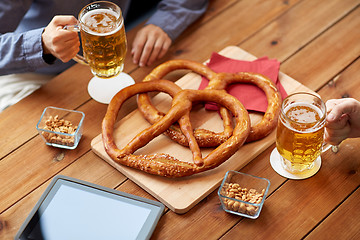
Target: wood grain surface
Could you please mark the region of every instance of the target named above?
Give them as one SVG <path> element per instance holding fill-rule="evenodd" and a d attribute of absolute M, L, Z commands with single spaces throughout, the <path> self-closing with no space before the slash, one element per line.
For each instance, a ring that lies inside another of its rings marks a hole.
<path fill-rule="evenodd" d="M 212 51 L 219 52 L 227 46 L 237 46 L 258 57 L 267 56 L 281 61 L 281 71 L 320 95 L 325 100 L 333 98 L 352 97 L 360 100 L 359 70 L 360 66 L 360 0 L 355 0 L 210 0 L 206 13 L 186 30 L 172 45 L 166 56 L 151 66 L 139 67 L 133 64 L 130 51 L 132 41 L 143 23 L 127 33 L 129 48 L 124 69 L 139 83 L 157 65 L 169 59 L 188 59 L 200 62 L 206 61 Z M 155 198 L 106 162 L 93 153 L 90 142 L 101 132 L 101 122 L 107 106 L 91 99 L 87 93 L 87 85 L 92 75 L 87 66 L 75 65 L 20 102 L 0 113 L 0 239 L 12 239 L 52 178 L 59 173 L 151 199 Z M 269 163 L 270 154 L 275 145 L 271 145 L 243 167 L 240 171 L 269 179 L 271 183 L 269 194 L 258 220 L 250 220 L 226 213 L 222 209 L 215 189 L 184 214 L 178 214 L 168 209 L 163 215 L 151 239 L 268 239 L 359 239 L 360 212 L 358 206 L 360 179 L 359 139 L 348 139 L 341 144 L 339 153 L 326 152 L 322 156 L 323 162 L 320 170 L 314 177 L 300 181 L 288 180 L 274 172 Z M 64 150 L 46 146 L 38 135 L 35 127 L 45 106 L 53 106 L 83 111 L 85 115 L 83 139 L 75 150 Z M 130 99 L 119 113 L 119 120 L 136 110 L 136 99 Z M 169 74 L 169 79 L 176 81 L 183 72 Z"/>
<path fill-rule="evenodd" d="M 274 130 L 273 133 L 259 141 L 243 145 L 234 155 L 223 164 L 215 169 L 188 177 L 177 179 L 172 179 L 156 176 L 127 167 L 117 163 L 108 156 L 104 148 L 101 134 L 94 138 L 91 144 L 93 151 L 103 159 L 163 203 L 174 212 L 179 213 L 184 213 L 188 211 L 200 201 L 219 186 L 226 172 L 230 170 L 239 170 L 259 154 L 274 143 L 275 139 Z M 118 147 L 124 146 L 138 133 L 142 130 L 150 126 L 137 109 L 119 121 L 114 130 L 114 140 Z M 192 156 L 189 149 L 173 142 L 164 135 L 160 135 L 144 147 L 134 154 L 147 154 L 166 153 L 181 160 L 191 162 Z M 217 112 L 205 111 L 201 108 L 196 114 L 198 118 L 192 118 L 192 124 L 197 128 L 209 129 L 216 132 L 223 132 L 222 122 Z M 288 94 L 300 91 L 305 91 L 312 92 L 310 90 L 285 74 L 279 73 L 279 79 Z M 257 58 L 236 46 L 228 46 L 219 53 L 230 58 L 241 60 L 253 60 Z M 201 81 L 201 76 L 194 73 L 189 73 L 175 83 L 184 89 L 197 89 Z M 153 101 L 155 106 L 165 113 L 171 104 L 171 99 L 165 94 L 158 94 Z M 254 114 L 250 114 L 253 124 L 257 121 L 260 116 Z M 212 149 L 202 149 L 203 156 L 209 154 Z"/>

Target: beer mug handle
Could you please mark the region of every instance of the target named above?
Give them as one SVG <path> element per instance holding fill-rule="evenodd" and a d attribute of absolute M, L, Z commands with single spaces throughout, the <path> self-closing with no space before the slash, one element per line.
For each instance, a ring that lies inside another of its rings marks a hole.
<path fill-rule="evenodd" d="M 74 58 L 73 56 L 73 60 L 79 63 L 84 65 L 88 65 L 88 63 L 83 56 L 82 56 L 78 54 L 76 54 Z M 80 28 L 79 25 L 67 25 L 62 28 L 65 30 L 67 30 L 76 32 L 80 32 Z"/>
<path fill-rule="evenodd" d="M 337 153 L 339 150 L 339 146 L 337 145 L 324 144 L 323 147 L 322 153 L 326 152 L 327 150 L 331 148 L 332 152 Z"/>

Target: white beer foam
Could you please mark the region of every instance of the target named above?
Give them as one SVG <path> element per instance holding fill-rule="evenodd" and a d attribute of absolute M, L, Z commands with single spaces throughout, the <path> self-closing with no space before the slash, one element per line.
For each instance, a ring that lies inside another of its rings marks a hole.
<path fill-rule="evenodd" d="M 321 120 L 325 114 L 321 111 L 321 109 L 316 106 L 310 104 L 306 102 L 299 102 L 297 103 L 289 104 L 284 110 L 285 113 L 287 113 L 290 108 L 293 107 L 300 106 L 304 106 L 304 105 L 316 111 L 320 117 Z M 321 125 L 321 124 L 318 123 L 314 126 L 306 130 L 302 130 L 300 131 L 290 126 L 290 124 L 286 123 L 284 123 L 287 127 L 295 132 L 302 133 L 309 133 L 317 131 Z"/>
<path fill-rule="evenodd" d="M 91 19 L 91 20 L 93 19 L 89 16 L 95 14 L 108 13 L 116 17 L 117 19 L 119 16 L 119 14 L 111 10 L 107 9 L 96 9 L 88 12 L 81 17 L 81 22 L 84 23 L 85 21 L 85 19 Z M 120 25 L 114 30 L 110 32 L 102 33 L 95 32 L 91 30 L 87 27 L 85 31 L 93 35 L 100 36 L 105 36 L 110 35 L 115 33 L 121 29 L 124 23 L 123 20 Z M 92 27 L 94 27 L 93 25 Z"/>

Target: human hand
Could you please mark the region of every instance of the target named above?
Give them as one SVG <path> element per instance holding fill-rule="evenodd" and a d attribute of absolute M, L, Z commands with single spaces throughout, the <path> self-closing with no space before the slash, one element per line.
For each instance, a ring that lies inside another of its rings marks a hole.
<path fill-rule="evenodd" d="M 139 66 L 147 66 L 151 65 L 154 61 L 159 59 L 163 57 L 166 53 L 171 45 L 172 41 L 168 35 L 159 27 L 153 24 L 149 24 L 144 27 L 140 30 L 138 32 L 133 42 L 132 47 L 131 53 L 135 64 L 139 64 Z"/>
<path fill-rule="evenodd" d="M 42 35 L 42 39 L 43 49 L 44 54 L 51 54 L 62 61 L 67 62 L 73 58 L 79 51 L 80 43 L 78 33 L 76 32 L 63 29 L 64 26 L 69 25 L 74 25 L 78 23 L 77 19 L 73 16 L 55 16 L 51 21 L 44 31 Z"/>
<path fill-rule="evenodd" d="M 345 98 L 341 99 L 332 99 L 327 101 L 326 104 L 328 114 L 326 119 L 325 130 L 325 140 L 328 144 L 336 145 L 340 144 L 343 140 L 347 138 L 360 137 L 360 102 L 352 98 Z"/>

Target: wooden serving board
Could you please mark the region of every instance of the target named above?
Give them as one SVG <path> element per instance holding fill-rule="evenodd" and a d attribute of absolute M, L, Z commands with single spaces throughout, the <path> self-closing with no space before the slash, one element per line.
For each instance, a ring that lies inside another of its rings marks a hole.
<path fill-rule="evenodd" d="M 229 159 L 218 168 L 188 177 L 177 179 L 171 179 L 152 175 L 115 163 L 105 152 L 100 134 L 92 140 L 91 145 L 94 152 L 111 165 L 167 206 L 168 208 L 177 213 L 185 213 L 215 189 L 219 186 L 225 174 L 229 170 L 239 170 L 249 162 L 275 142 L 275 130 L 274 132 L 262 140 L 247 144 L 243 146 Z M 137 109 L 116 123 L 114 130 L 114 136 L 116 144 L 120 148 L 128 142 L 138 133 L 151 125 L 144 119 Z M 156 138 L 144 147 L 134 153 L 139 154 L 167 153 L 183 161 L 192 161 L 192 154 L 188 148 L 182 147 L 162 134 Z M 217 112 L 203 110 L 203 108 L 200 108 L 191 114 L 191 120 L 194 127 L 199 127 L 219 132 L 223 131 L 222 122 Z M 310 90 L 285 74 L 279 73 L 279 79 L 288 94 L 300 91 L 312 92 Z M 218 53 L 230 58 L 242 60 L 254 60 L 255 57 L 243 50 L 235 46 L 229 46 Z M 202 77 L 194 73 L 189 73 L 175 82 L 181 87 L 185 89 L 198 89 Z M 170 105 L 172 99 L 167 95 L 161 92 L 152 99 L 155 106 L 164 112 L 166 112 Z M 263 115 L 250 114 L 252 123 L 258 121 Z M 212 150 L 210 149 L 203 149 L 202 153 L 204 157 Z"/>

